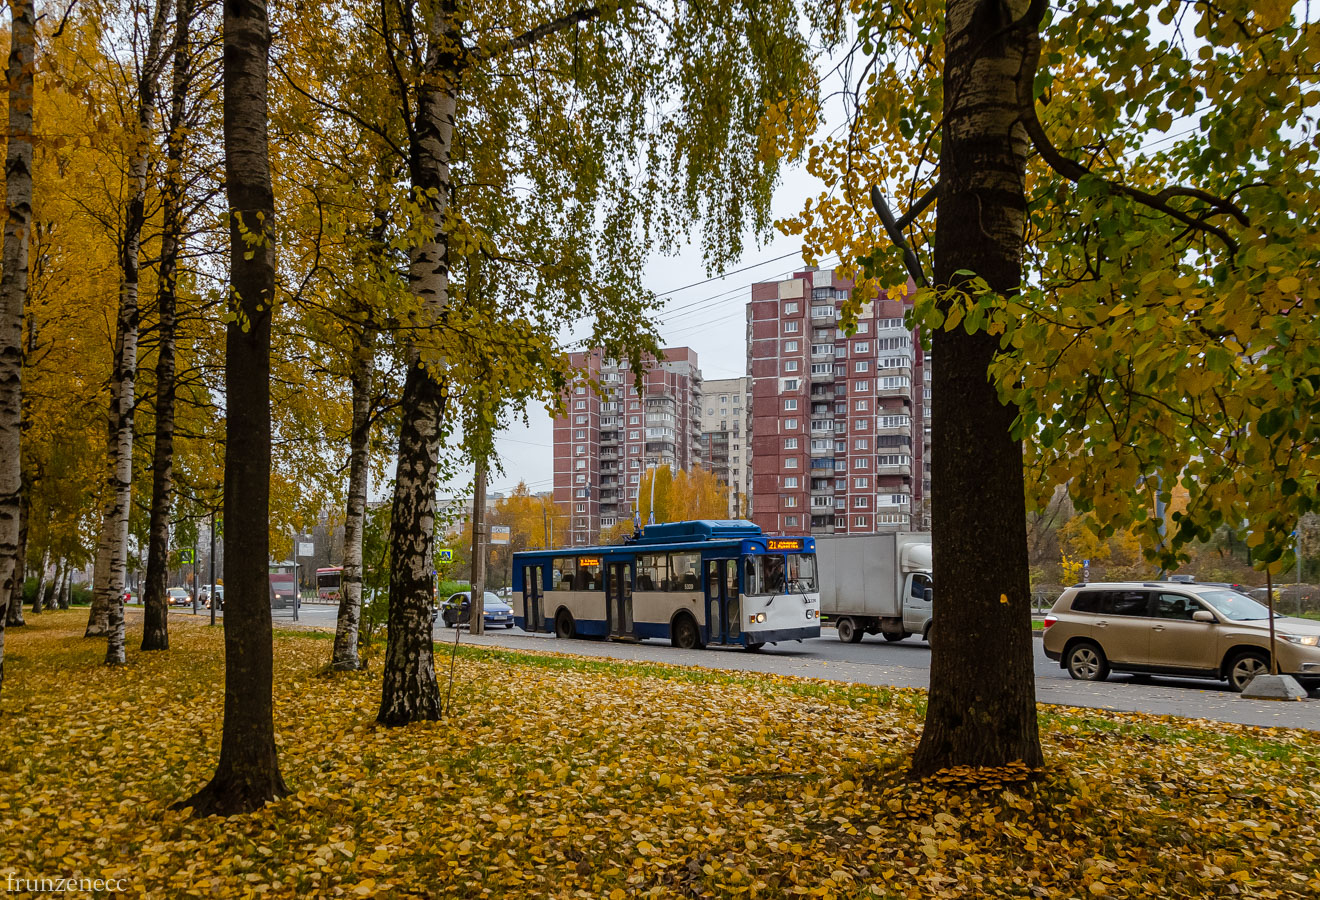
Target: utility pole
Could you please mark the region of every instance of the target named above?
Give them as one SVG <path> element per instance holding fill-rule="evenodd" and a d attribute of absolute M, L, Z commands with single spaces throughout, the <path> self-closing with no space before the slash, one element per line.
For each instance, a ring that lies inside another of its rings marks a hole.
<path fill-rule="evenodd" d="M 215 552 L 216 546 L 215 523 L 215 511 L 213 507 L 210 513 L 209 536 L 209 582 L 208 595 L 210 606 L 210 625 L 214 626 L 216 622 L 216 610 L 219 600 L 217 594 L 215 578 Z"/>
<path fill-rule="evenodd" d="M 484 633 L 484 591 L 486 576 L 486 492 L 487 470 L 485 459 L 478 459 L 474 481 L 472 571 L 470 598 L 470 634 L 475 635 Z"/>
<path fill-rule="evenodd" d="M 540 497 L 543 513 L 543 545 L 544 549 L 550 549 L 550 543 L 548 517 L 545 502 L 545 497 Z"/>

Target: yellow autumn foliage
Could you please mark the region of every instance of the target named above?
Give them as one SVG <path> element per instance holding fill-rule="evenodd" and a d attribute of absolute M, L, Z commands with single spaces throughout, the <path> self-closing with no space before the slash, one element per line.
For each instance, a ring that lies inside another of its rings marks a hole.
<path fill-rule="evenodd" d="M 373 724 L 381 686 L 377 672 L 324 677 L 325 635 L 278 633 L 275 640 L 276 722 L 283 772 L 293 794 L 248 817 L 196 820 L 169 807 L 210 777 L 220 732 L 223 666 L 221 632 L 181 616 L 171 623 L 171 651 L 131 655 L 128 667 L 104 668 L 100 643 L 81 640 L 83 612 L 50 613 L 11 635 L 0 760 L 0 876 L 122 878 L 126 896 L 175 897 L 799 897 L 1313 897 L 1320 894 L 1316 734 L 1052 707 L 1041 723 L 1049 766 L 1034 782 L 1013 770 L 911 783 L 903 775 L 920 727 L 924 693 L 755 674 L 460 647 L 450 716 L 443 722 L 393 730 Z M 448 648 L 440 647 L 436 667 L 448 671 Z"/>

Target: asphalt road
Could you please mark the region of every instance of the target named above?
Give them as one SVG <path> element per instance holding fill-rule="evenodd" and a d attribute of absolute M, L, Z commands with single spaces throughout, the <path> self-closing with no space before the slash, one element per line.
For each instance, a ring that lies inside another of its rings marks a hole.
<path fill-rule="evenodd" d="M 779 674 L 883 686 L 927 688 L 930 654 L 928 646 L 914 637 L 894 644 L 872 636 L 857 645 L 839 642 L 830 628 L 824 628 L 822 638 L 767 646 L 757 654 L 740 649 L 679 650 L 660 640 L 635 644 L 579 639 L 560 641 L 551 635 L 527 634 L 516 628 L 473 637 L 464 631 L 459 639 L 464 643 L 522 649 Z M 1269 727 L 1291 727 L 1320 731 L 1320 700 L 1288 703 L 1243 699 L 1220 683 L 1154 676 L 1141 683 L 1128 675 L 1113 675 L 1104 683 L 1078 682 L 1045 656 L 1037 639 L 1035 661 L 1038 700 L 1042 703 L 1205 719 Z M 336 607 L 305 604 L 298 613 L 300 626 L 334 630 Z M 276 611 L 276 622 L 293 624 L 290 611 Z M 437 638 L 452 640 L 453 631 L 438 627 Z M 177 609 L 176 614 L 191 614 L 191 610 Z"/>

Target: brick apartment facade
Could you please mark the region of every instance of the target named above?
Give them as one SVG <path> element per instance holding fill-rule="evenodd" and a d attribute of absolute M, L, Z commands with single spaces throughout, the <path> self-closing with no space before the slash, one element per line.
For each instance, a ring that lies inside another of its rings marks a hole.
<path fill-rule="evenodd" d="M 830 270 L 807 269 L 786 280 L 754 284 L 747 310 L 748 363 L 752 395 L 747 421 L 755 464 L 752 487 L 752 519 L 768 532 L 794 534 L 869 533 L 888 530 L 924 530 L 929 528 L 928 366 L 916 334 L 903 326 L 904 302 L 881 297 L 863 305 L 855 334 L 846 338 L 838 328 L 839 310 L 853 286 Z"/>
<path fill-rule="evenodd" d="M 600 349 L 570 354 L 570 366 L 582 373 L 571 389 L 565 413 L 554 420 L 554 499 L 571 511 L 569 535 L 555 543 L 560 546 L 584 546 L 597 542 L 603 529 L 633 517 L 641 477 L 648 467 L 668 464 L 675 470 L 699 466 L 699 431 L 697 415 L 702 394 L 702 381 L 695 351 L 684 347 L 663 349 L 664 359 L 650 361 L 640 393 L 625 362 L 605 359 Z M 597 380 L 605 391 L 602 398 L 588 384 Z"/>
<path fill-rule="evenodd" d="M 702 465 L 730 487 L 729 518 L 739 518 L 750 496 L 752 463 L 750 441 L 746 432 L 746 413 L 750 405 L 750 378 L 744 377 L 704 381 L 699 409 L 700 453 Z"/>

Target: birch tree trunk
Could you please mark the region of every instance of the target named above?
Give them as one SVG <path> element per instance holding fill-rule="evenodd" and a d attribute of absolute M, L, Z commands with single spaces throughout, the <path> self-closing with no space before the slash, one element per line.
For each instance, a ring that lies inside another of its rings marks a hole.
<path fill-rule="evenodd" d="M 38 579 L 32 605 L 32 613 L 36 615 L 42 612 L 44 596 L 48 582 L 49 556 L 49 548 L 43 552 L 41 565 L 38 574 Z"/>
<path fill-rule="evenodd" d="M 392 726 L 439 718 L 443 711 L 435 674 L 430 610 L 432 584 L 437 468 L 445 403 L 441 366 L 412 349 L 401 402 L 401 418 L 390 539 L 391 564 L 386 653 L 379 723 Z M 444 220 L 450 199 L 450 158 L 460 65 L 454 1 L 441 0 L 432 13 L 425 67 L 420 82 L 414 126 L 410 133 L 410 172 L 415 199 L 430 203 L 431 233 L 411 251 L 409 278 L 420 309 L 424 326 L 437 324 L 448 301 L 448 237 Z"/>
<path fill-rule="evenodd" d="M 340 598 L 331 668 L 335 670 L 355 670 L 361 667 L 359 647 L 359 631 L 361 615 L 363 567 L 363 535 L 368 484 L 371 392 L 376 332 L 369 324 L 363 330 L 351 373 L 352 399 L 352 431 L 350 440 L 349 481 L 344 532 L 343 565 L 341 575 Z"/>
<path fill-rule="evenodd" d="M 998 336 L 954 330 L 933 332 L 932 443 L 936 448 L 932 479 L 940 488 L 933 506 L 933 567 L 942 600 L 934 614 L 929 700 L 924 731 L 913 761 L 913 773 L 921 777 L 954 766 L 997 767 L 1018 761 L 1034 768 L 1043 764 L 1036 714 L 1021 445 L 1010 432 L 1018 410 L 1002 403 L 986 371 L 1000 349 Z M 934 263 L 935 285 L 954 288 L 967 281 L 966 271 L 984 277 L 992 290 L 1008 296 L 1020 288 L 1026 215 L 1025 170 L 1029 142 L 1019 119 L 1016 79 L 1025 55 L 1028 0 L 948 0 L 946 15 L 945 98 Z"/>
<path fill-rule="evenodd" d="M 125 664 L 122 595 L 125 587 L 132 479 L 136 376 L 140 319 L 139 297 L 141 236 L 145 218 L 147 176 L 161 48 L 166 17 L 166 2 L 158 0 L 138 81 L 134 144 L 128 167 L 129 195 L 120 247 L 121 282 L 115 360 L 111 381 L 110 450 L 108 457 L 111 462 L 107 504 L 102 522 L 105 579 L 96 587 L 107 606 L 108 644 L 105 662 L 109 665 Z"/>
<path fill-rule="evenodd" d="M 72 562 L 66 562 L 64 575 L 60 589 L 58 599 L 58 607 L 62 610 L 66 610 L 70 608 L 71 602 L 71 584 L 73 567 Z"/>
<path fill-rule="evenodd" d="M 61 585 L 63 580 L 66 562 L 62 559 L 56 559 L 54 577 L 49 580 L 43 602 L 44 609 L 54 610 L 58 608 L 58 601 Z"/>
<path fill-rule="evenodd" d="M 26 624 L 24 616 L 23 599 L 24 588 L 27 575 L 26 563 L 28 544 L 30 501 L 30 480 L 25 474 L 20 479 L 18 522 L 18 541 L 14 577 L 9 597 L 9 602 L 6 618 L 6 627 L 21 627 Z"/>
<path fill-rule="evenodd" d="M 270 35 L 266 0 L 232 0 L 223 6 L 225 183 L 230 217 L 231 320 L 227 327 L 226 352 L 227 441 L 225 451 L 225 701 L 220 752 L 216 773 L 208 784 L 179 806 L 192 808 L 194 815 L 233 815 L 252 811 L 289 792 L 279 772 L 273 717 L 273 639 L 268 587 L 270 462 L 271 456 L 270 376 L 271 309 L 275 298 L 274 204 L 268 155 L 267 96 Z"/>
<path fill-rule="evenodd" d="M 8 121 L 5 173 L 6 210 L 0 264 L 0 690 L 3 686 L 4 662 L 4 631 L 8 615 L 8 602 L 21 569 L 19 564 L 21 488 L 21 384 L 23 319 L 27 293 L 29 235 L 32 215 L 32 114 L 35 16 L 33 0 L 11 0 L 11 47 L 7 65 Z"/>
<path fill-rule="evenodd" d="M 185 102 L 190 78 L 189 34 L 192 11 L 191 0 L 177 0 L 169 121 L 166 132 L 166 170 L 162 187 L 163 219 L 157 294 L 159 345 L 156 372 L 156 415 L 147 570 L 143 596 L 144 610 L 143 651 L 168 650 L 168 609 L 166 593 L 170 526 L 173 496 L 173 443 L 175 426 L 177 269 L 182 240 L 182 170 Z"/>

